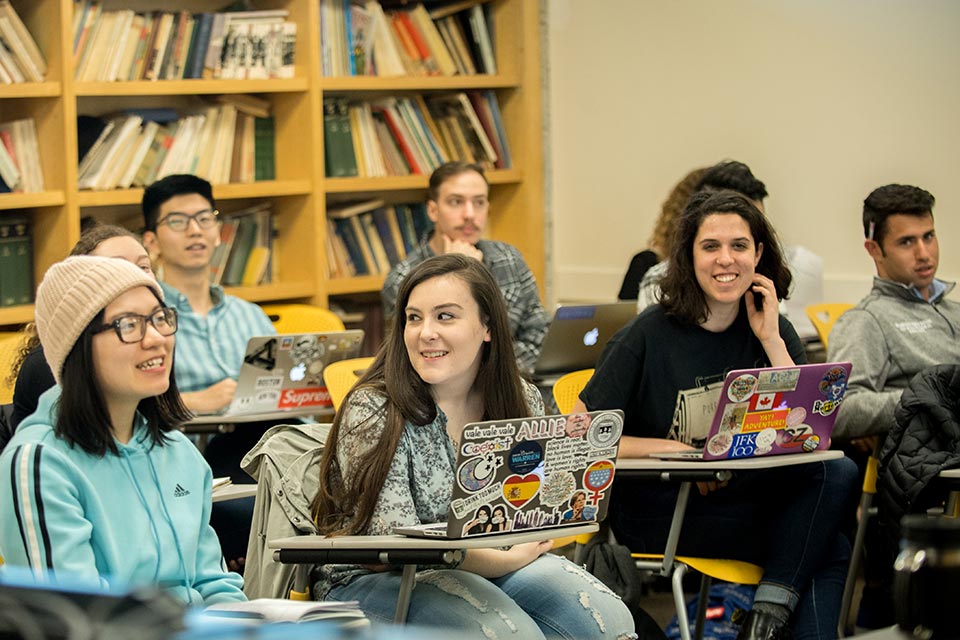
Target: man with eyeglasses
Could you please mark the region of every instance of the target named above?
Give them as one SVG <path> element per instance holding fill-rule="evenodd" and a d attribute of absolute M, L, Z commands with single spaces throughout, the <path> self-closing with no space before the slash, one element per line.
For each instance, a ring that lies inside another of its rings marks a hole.
<path fill-rule="evenodd" d="M 214 249 L 220 242 L 220 226 L 210 183 L 196 175 L 170 175 L 145 188 L 142 203 L 144 226 L 143 241 L 153 260 L 167 305 L 177 310 L 177 339 L 174 362 L 176 378 L 185 404 L 194 413 L 212 413 L 228 407 L 233 397 L 249 337 L 276 334 L 273 324 L 259 306 L 226 294 L 221 286 L 211 283 L 211 263 Z M 215 504 L 211 516 L 211 524 L 217 533 L 230 569 L 242 573 L 253 508 L 252 498 Z M 211 439 L 203 453 L 215 477 L 230 476 L 235 483 L 251 482 L 251 478 L 239 468 L 240 460 L 271 424 L 250 424 L 229 433 L 219 434 Z"/>
<path fill-rule="evenodd" d="M 170 175 L 145 188 L 142 204 L 145 230 L 142 238 L 154 261 L 167 303 L 178 311 L 179 323 L 175 363 L 177 380 L 186 405 L 195 413 L 212 413 L 226 408 L 233 398 L 248 339 L 253 336 L 272 335 L 276 332 L 270 320 L 259 306 L 226 294 L 221 286 L 211 283 L 211 262 L 215 248 L 220 242 L 220 226 L 210 183 L 194 175 Z M 239 459 L 231 461 L 230 474 L 223 473 L 212 453 L 226 443 L 213 441 L 243 439 L 245 443 L 239 449 L 255 437 L 255 429 L 244 428 L 232 438 L 215 438 L 211 441 L 208 458 L 216 475 L 233 475 Z"/>

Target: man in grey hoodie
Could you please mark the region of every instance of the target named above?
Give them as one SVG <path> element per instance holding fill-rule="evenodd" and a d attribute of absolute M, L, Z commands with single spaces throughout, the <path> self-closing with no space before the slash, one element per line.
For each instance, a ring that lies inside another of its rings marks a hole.
<path fill-rule="evenodd" d="M 945 298 L 955 285 L 935 278 L 940 254 L 932 212 L 935 200 L 929 192 L 914 186 L 891 184 L 876 189 L 865 199 L 863 211 L 864 247 L 876 264 L 877 273 L 870 293 L 837 320 L 830 334 L 828 357 L 830 361 L 852 361 L 853 367 L 846 395 L 840 408 L 834 433 L 834 439 L 843 440 L 887 433 L 892 423 L 894 409 L 904 388 L 916 373 L 932 365 L 960 362 L 960 304 Z"/>

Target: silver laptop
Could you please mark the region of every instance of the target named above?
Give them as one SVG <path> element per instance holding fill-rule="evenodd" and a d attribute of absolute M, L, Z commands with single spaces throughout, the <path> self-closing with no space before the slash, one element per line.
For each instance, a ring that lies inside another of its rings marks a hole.
<path fill-rule="evenodd" d="M 456 462 L 456 477 L 452 490 L 447 522 L 398 527 L 393 532 L 409 536 L 454 539 L 565 527 L 603 520 L 607 511 L 620 438 L 623 430 L 623 411 L 608 411 L 479 422 L 465 425 Z"/>
<path fill-rule="evenodd" d="M 537 362 L 534 367 L 534 379 L 543 379 L 578 370 L 593 368 L 607 342 L 615 332 L 624 326 L 637 315 L 635 302 L 630 302 L 587 305 L 559 305 L 550 324 Z"/>
<path fill-rule="evenodd" d="M 260 336 L 250 338 L 239 374 L 234 398 L 227 410 L 214 415 L 221 417 L 293 413 L 303 414 L 305 409 L 323 410 L 332 408 L 332 403 L 322 377 L 323 369 L 332 362 L 358 357 L 364 334 L 362 330 Z"/>

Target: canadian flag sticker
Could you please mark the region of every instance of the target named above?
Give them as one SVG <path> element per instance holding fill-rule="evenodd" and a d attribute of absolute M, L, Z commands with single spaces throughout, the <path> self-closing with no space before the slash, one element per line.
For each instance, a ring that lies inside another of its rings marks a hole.
<path fill-rule="evenodd" d="M 755 394 L 749 399 L 749 412 L 767 411 L 778 408 L 782 400 L 782 392 L 774 393 L 761 393 Z"/>

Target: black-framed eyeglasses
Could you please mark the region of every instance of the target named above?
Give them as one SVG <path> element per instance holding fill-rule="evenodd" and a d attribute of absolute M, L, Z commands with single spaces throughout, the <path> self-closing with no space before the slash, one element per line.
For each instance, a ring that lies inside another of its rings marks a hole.
<path fill-rule="evenodd" d="M 205 230 L 212 228 L 218 223 L 218 219 L 219 211 L 207 209 L 194 214 L 176 213 L 170 213 L 161 220 L 157 222 L 157 226 L 166 225 L 173 231 L 178 232 L 182 232 L 187 230 L 191 221 L 195 221 L 200 229 Z"/>
<path fill-rule="evenodd" d="M 145 336 L 148 323 L 152 325 L 161 336 L 170 336 L 177 332 L 178 324 L 178 317 L 176 309 L 169 307 L 161 307 L 149 315 L 143 315 L 130 313 L 121 316 L 108 323 L 97 328 L 92 331 L 93 335 L 113 329 L 116 333 L 121 342 L 133 344 L 142 341 Z"/>

